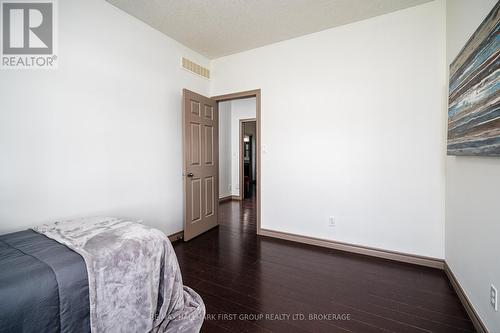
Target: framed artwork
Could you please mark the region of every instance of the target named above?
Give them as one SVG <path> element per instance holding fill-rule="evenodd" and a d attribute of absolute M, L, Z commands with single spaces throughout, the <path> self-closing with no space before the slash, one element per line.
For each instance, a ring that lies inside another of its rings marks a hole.
<path fill-rule="evenodd" d="M 500 5 L 499 1 L 468 41 L 450 66 L 447 151 L 449 155 L 465 155 L 500 156 L 500 105 L 499 82 L 500 71 L 499 67 L 500 61 L 499 9 Z"/>

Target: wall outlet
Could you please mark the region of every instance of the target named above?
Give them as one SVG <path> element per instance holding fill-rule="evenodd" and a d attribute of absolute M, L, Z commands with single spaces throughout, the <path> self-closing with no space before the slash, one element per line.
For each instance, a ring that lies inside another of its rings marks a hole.
<path fill-rule="evenodd" d="M 330 216 L 328 220 L 328 223 L 329 227 L 333 228 L 334 226 L 335 228 L 336 223 L 335 218 L 334 216 Z"/>
<path fill-rule="evenodd" d="M 498 295 L 496 287 L 493 285 L 491 285 L 490 288 L 490 302 L 495 311 L 498 311 Z"/>

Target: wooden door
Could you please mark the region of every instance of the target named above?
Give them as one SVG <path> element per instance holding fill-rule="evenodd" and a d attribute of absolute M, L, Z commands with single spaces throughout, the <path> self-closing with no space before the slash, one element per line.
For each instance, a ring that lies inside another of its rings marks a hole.
<path fill-rule="evenodd" d="M 219 195 L 218 180 L 218 115 L 217 102 L 211 99 L 185 89 L 183 89 L 183 142 L 184 164 L 184 240 L 187 241 L 218 225 L 218 199 Z"/>

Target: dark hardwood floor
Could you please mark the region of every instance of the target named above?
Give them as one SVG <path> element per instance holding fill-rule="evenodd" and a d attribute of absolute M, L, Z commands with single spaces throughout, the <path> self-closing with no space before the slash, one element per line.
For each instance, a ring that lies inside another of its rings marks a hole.
<path fill-rule="evenodd" d="M 221 204 L 219 212 L 220 226 L 186 243 L 179 241 L 174 244 L 185 284 L 197 291 L 205 302 L 207 313 L 202 332 L 427 332 L 473 332 L 473 326 L 443 271 L 338 251 L 264 237 L 256 236 L 255 201 L 249 199 L 242 202 L 232 201 Z"/>

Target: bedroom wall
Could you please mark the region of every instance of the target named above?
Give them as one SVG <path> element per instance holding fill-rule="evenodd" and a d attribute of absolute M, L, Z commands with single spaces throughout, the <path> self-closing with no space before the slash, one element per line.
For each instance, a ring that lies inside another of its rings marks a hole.
<path fill-rule="evenodd" d="M 435 1 L 423 5 L 229 56 L 214 60 L 212 64 L 213 77 L 211 95 L 262 88 L 262 142 L 267 152 L 262 157 L 262 228 L 439 258 L 444 258 L 445 135 L 446 71 L 445 46 L 445 6 L 443 1 Z M 336 227 L 329 227 L 329 216 L 335 216 Z"/>
<path fill-rule="evenodd" d="M 20 230 L 43 222 L 80 216 L 107 215 L 143 219 L 145 223 L 156 227 L 169 234 L 182 230 L 181 90 L 187 88 L 206 95 L 209 90 L 209 81 L 195 76 L 180 68 L 180 56 L 186 56 L 207 67 L 208 60 L 102 0 L 59 0 L 59 68 L 51 71 L 15 70 L 0 71 L 0 233 Z"/>
<path fill-rule="evenodd" d="M 490 285 L 494 284 L 500 291 L 500 268 L 498 257 L 498 235 L 500 235 L 500 221 L 497 207 L 500 199 L 500 158 L 478 157 L 462 157 L 448 156 L 446 160 L 447 177 L 446 184 L 446 261 L 490 332 L 500 332 L 500 312 L 495 312 L 489 302 Z M 447 61 L 449 65 L 497 2 L 496 0 L 453 0 L 447 2 Z"/>

